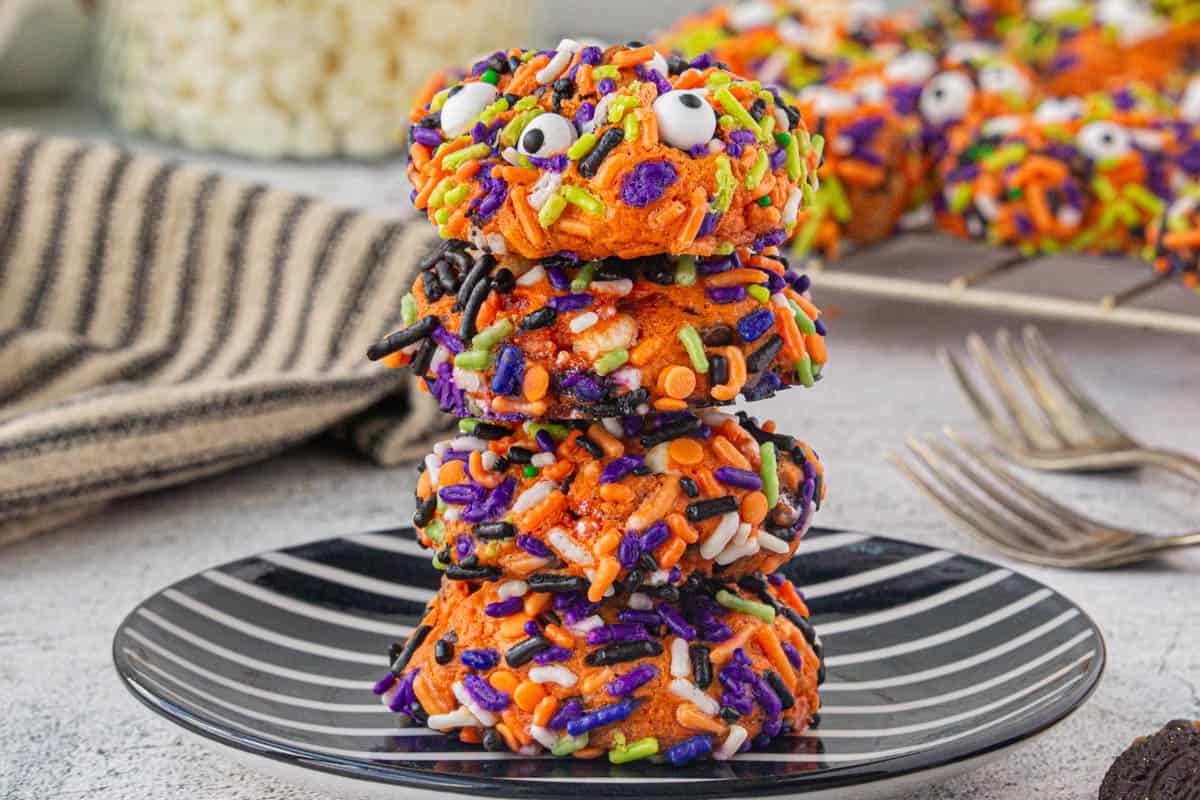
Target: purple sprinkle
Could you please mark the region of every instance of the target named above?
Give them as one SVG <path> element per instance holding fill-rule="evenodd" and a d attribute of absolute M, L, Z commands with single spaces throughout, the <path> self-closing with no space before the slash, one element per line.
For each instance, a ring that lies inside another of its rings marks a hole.
<path fill-rule="evenodd" d="M 469 557 L 473 551 L 474 547 L 474 541 L 472 537 L 466 534 L 460 534 L 455 539 L 455 551 L 457 556 L 460 561 Z"/>
<path fill-rule="evenodd" d="M 700 632 L 703 640 L 715 643 L 720 643 L 729 640 L 733 635 L 731 628 L 725 623 L 719 620 L 711 619 L 700 624 Z"/>
<path fill-rule="evenodd" d="M 701 54 L 695 58 L 689 63 L 689 67 L 699 70 L 703 70 L 713 65 L 714 60 L 712 54 L 707 52 Z"/>
<path fill-rule="evenodd" d="M 523 629 L 527 635 L 532 636 L 540 635 L 541 632 L 537 622 L 531 619 L 524 624 Z"/>
<path fill-rule="evenodd" d="M 782 720 L 778 717 L 773 717 L 764 721 L 761 735 L 766 736 L 768 740 L 777 737 L 782 729 Z"/>
<path fill-rule="evenodd" d="M 477 674 L 469 673 L 463 677 L 462 683 L 464 688 L 474 701 L 483 709 L 493 712 L 501 712 L 508 708 L 511 703 L 511 698 L 505 693 L 496 689 Z"/>
<path fill-rule="evenodd" d="M 554 595 L 552 601 L 553 608 L 557 611 L 563 611 L 580 602 L 583 596 L 578 593 L 560 593 Z"/>
<path fill-rule="evenodd" d="M 712 752 L 713 734 L 700 734 L 683 741 L 669 748 L 664 752 L 664 756 L 673 766 L 680 767 L 685 765 L 699 757 Z"/>
<path fill-rule="evenodd" d="M 523 610 L 523 600 L 519 597 L 510 597 L 503 600 L 487 604 L 484 609 L 486 614 L 491 617 L 500 618 L 515 615 Z"/>
<path fill-rule="evenodd" d="M 577 128 L 581 128 L 593 120 L 595 108 L 594 104 L 589 101 L 586 101 L 580 105 L 575 114 L 574 121 Z"/>
<path fill-rule="evenodd" d="M 437 130 L 430 128 L 413 126 L 411 137 L 413 141 L 426 146 L 435 148 L 441 145 L 443 141 L 443 137 Z"/>
<path fill-rule="evenodd" d="M 601 708 L 578 717 L 567 724 L 566 729 L 571 736 L 577 736 L 599 727 L 622 721 L 631 715 L 638 707 L 639 703 L 629 698 L 620 702 Z"/>
<path fill-rule="evenodd" d="M 491 128 L 481 121 L 475 124 L 471 130 L 472 141 L 477 144 L 480 143 L 490 142 Z"/>
<path fill-rule="evenodd" d="M 739 129 L 732 132 L 729 136 L 729 140 L 740 145 L 749 145 L 756 142 L 756 136 L 752 131 L 745 129 Z"/>
<path fill-rule="evenodd" d="M 782 642 L 781 646 L 791 665 L 798 670 L 802 669 L 803 665 L 803 660 L 801 655 L 794 645 L 789 642 Z"/>
<path fill-rule="evenodd" d="M 553 452 L 556 446 L 552 435 L 544 428 L 538 430 L 535 436 L 535 440 L 542 452 Z"/>
<path fill-rule="evenodd" d="M 616 623 L 598 627 L 589 631 L 586 636 L 586 643 L 590 646 L 606 644 L 611 642 L 632 641 L 641 641 L 650 639 L 650 636 L 643 625 L 634 623 Z"/>
<path fill-rule="evenodd" d="M 549 547 L 539 540 L 528 534 L 519 534 L 515 540 L 517 545 L 530 554 L 540 558 L 550 558 L 553 554 Z"/>
<path fill-rule="evenodd" d="M 526 156 L 532 164 L 540 169 L 552 172 L 559 173 L 565 171 L 570 162 L 568 156 L 564 153 L 560 153 L 547 158 L 543 158 L 532 156 Z"/>
<path fill-rule="evenodd" d="M 729 255 L 700 259 L 697 263 L 697 271 L 702 275 L 709 275 L 718 274 L 734 268 L 738 263 L 737 255 Z"/>
<path fill-rule="evenodd" d="M 512 396 L 519 392 L 524 372 L 524 356 L 520 348 L 510 343 L 505 343 L 501 348 L 496 364 L 496 370 L 491 383 L 492 391 L 502 395 Z"/>
<path fill-rule="evenodd" d="M 457 505 L 466 505 L 474 502 L 482 498 L 485 490 L 480 487 L 469 484 L 457 484 L 444 487 L 439 490 L 439 498 L 448 504 Z"/>
<path fill-rule="evenodd" d="M 472 649 L 464 650 L 461 655 L 461 661 L 468 668 L 482 671 L 491 669 L 499 663 L 500 659 L 500 654 L 496 649 L 489 648 L 485 649 Z"/>
<path fill-rule="evenodd" d="M 566 648 L 556 645 L 552 645 L 551 647 L 535 655 L 534 660 L 537 664 L 544 665 L 569 660 L 572 655 L 572 651 Z"/>
<path fill-rule="evenodd" d="M 771 311 L 764 308 L 760 308 L 740 318 L 736 324 L 738 332 L 746 342 L 752 342 L 757 340 L 769 330 L 775 323 L 775 318 Z"/>
<path fill-rule="evenodd" d="M 745 286 L 738 285 L 736 286 L 708 287 L 705 290 L 707 298 L 714 303 L 721 304 L 726 304 L 740 301 L 745 299 L 747 295 Z"/>
<path fill-rule="evenodd" d="M 752 248 L 753 250 L 760 251 L 783 244 L 787 239 L 787 235 L 785 231 L 781 229 L 776 229 L 757 238 L 754 242 Z"/>
<path fill-rule="evenodd" d="M 701 238 L 710 234 L 716 227 L 722 215 L 717 212 L 709 212 L 704 218 L 697 234 L 697 238 Z"/>
<path fill-rule="evenodd" d="M 622 567 L 626 569 L 632 569 L 636 567 L 641 553 L 641 549 L 636 534 L 630 533 L 626 533 L 622 538 L 619 544 L 617 554 L 618 560 Z"/>
<path fill-rule="evenodd" d="M 658 200 L 663 196 L 667 188 L 678 182 L 679 178 L 677 170 L 671 162 L 664 160 L 648 160 L 639 163 L 625 175 L 621 188 L 621 196 L 624 203 L 632 207 L 645 207 Z"/>
<path fill-rule="evenodd" d="M 750 684 L 755 698 L 767 717 L 777 717 L 782 711 L 782 705 L 777 693 L 760 677 L 756 676 Z"/>
<path fill-rule="evenodd" d="M 642 686 L 658 677 L 659 673 L 658 667 L 650 663 L 642 663 L 623 675 L 613 679 L 607 685 L 608 694 L 613 697 L 623 697 L 627 696 Z"/>
<path fill-rule="evenodd" d="M 669 81 L 666 80 L 657 69 L 649 69 L 643 64 L 637 64 L 636 73 L 641 80 L 653 82 L 656 86 L 660 95 L 669 93 L 673 88 Z"/>
<path fill-rule="evenodd" d="M 372 690 L 375 695 L 382 695 L 394 685 L 397 679 L 395 675 L 389 672 L 382 677 L 379 681 L 377 681 Z"/>
<path fill-rule="evenodd" d="M 772 573 L 766 577 L 769 584 L 776 587 L 783 585 L 787 579 L 780 573 Z"/>
<path fill-rule="evenodd" d="M 469 461 L 470 451 L 450 450 L 446 450 L 442 456 L 441 463 L 445 464 L 451 461 L 461 461 L 465 462 Z"/>
<path fill-rule="evenodd" d="M 581 375 L 579 379 L 574 385 L 572 389 L 572 394 L 581 400 L 591 402 L 601 401 L 604 397 L 604 390 L 597 382 L 586 376 Z"/>
<path fill-rule="evenodd" d="M 453 354 L 460 354 L 466 347 L 458 337 L 443 327 L 440 326 L 434 329 L 432 336 L 439 344 Z"/>
<path fill-rule="evenodd" d="M 580 63 L 586 64 L 594 66 L 599 64 L 602 59 L 602 49 L 595 46 L 586 46 L 580 52 Z"/>
<path fill-rule="evenodd" d="M 557 266 L 551 266 L 546 269 L 547 276 L 553 288 L 558 291 L 568 291 L 571 285 L 570 281 L 563 270 Z"/>
<path fill-rule="evenodd" d="M 736 487 L 758 492 L 762 487 L 762 478 L 756 473 L 751 471 L 733 467 L 723 466 L 714 470 L 714 476 L 721 482 Z"/>
<path fill-rule="evenodd" d="M 633 623 L 641 625 L 657 625 L 661 623 L 662 619 L 656 611 L 649 610 L 629 609 L 623 609 L 618 612 L 618 621 L 625 623 Z"/>
<path fill-rule="evenodd" d="M 639 416 L 628 416 L 622 418 L 621 422 L 624 435 L 632 437 L 637 435 L 643 430 L 645 419 Z"/>
<path fill-rule="evenodd" d="M 582 714 L 582 706 L 578 700 L 573 699 L 559 707 L 559 708 L 547 723 L 546 728 L 550 730 L 560 730 L 566 727 L 569 722 L 579 718 Z"/>
<path fill-rule="evenodd" d="M 810 280 L 806 274 L 799 274 L 792 270 L 788 270 L 785 274 L 785 278 L 795 291 L 802 294 L 808 291 L 811 284 Z"/>
<path fill-rule="evenodd" d="M 682 570 L 677 566 L 673 566 L 668 574 L 668 582 L 673 584 L 675 583 L 679 583 L 682 578 Z"/>
<path fill-rule="evenodd" d="M 616 90 L 616 85 L 615 81 L 609 78 L 605 78 L 598 83 L 597 88 L 601 95 L 608 95 Z"/>
<path fill-rule="evenodd" d="M 817 333 L 823 337 L 828 335 L 826 326 L 822 320 L 819 318 L 814 321 L 814 327 Z"/>
<path fill-rule="evenodd" d="M 787 158 L 787 151 L 783 148 L 778 148 L 769 155 L 769 163 L 771 171 L 777 171 L 783 167 Z"/>
<path fill-rule="evenodd" d="M 709 154 L 708 143 L 699 143 L 690 147 L 687 152 L 694 159 L 703 158 Z"/>
<path fill-rule="evenodd" d="M 687 641 L 694 641 L 698 635 L 695 628 L 685 620 L 681 613 L 673 605 L 664 602 L 657 605 L 658 612 L 666 626 L 678 637 Z"/>
<path fill-rule="evenodd" d="M 730 706 L 743 715 L 750 715 L 753 711 L 753 699 L 749 691 L 744 687 L 740 687 L 736 690 L 726 689 L 721 696 L 721 704 Z"/>
<path fill-rule="evenodd" d="M 659 547 L 666 542 L 670 535 L 669 531 L 664 521 L 657 520 L 641 535 L 639 544 L 642 552 L 647 553 L 652 553 Z"/>
<path fill-rule="evenodd" d="M 600 484 L 614 483 L 623 479 L 634 470 L 644 465 L 644 457 L 633 455 L 627 455 L 615 459 L 605 466 L 601 473 L 599 480 Z"/>
<path fill-rule="evenodd" d="M 581 310 L 591 305 L 594 299 L 592 295 L 587 293 L 578 293 L 556 296 L 551 298 L 546 305 L 558 312 L 568 312 Z"/>
<path fill-rule="evenodd" d="M 600 603 L 593 603 L 583 602 L 566 610 L 563 616 L 565 622 L 569 625 L 573 625 L 578 623 L 595 613 L 600 607 Z"/>

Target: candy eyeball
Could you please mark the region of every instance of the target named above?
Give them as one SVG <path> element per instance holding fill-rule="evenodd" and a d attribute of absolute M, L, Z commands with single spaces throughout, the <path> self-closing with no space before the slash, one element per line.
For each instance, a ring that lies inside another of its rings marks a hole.
<path fill-rule="evenodd" d="M 975 93 L 974 87 L 969 77 L 960 71 L 943 72 L 934 77 L 922 91 L 919 102 L 919 106 L 922 116 L 928 123 L 937 126 L 961 120 L 969 113 Z"/>
<path fill-rule="evenodd" d="M 1101 161 L 1121 158 L 1129 152 L 1132 146 L 1131 136 L 1125 128 L 1115 123 L 1107 121 L 1099 121 L 1090 123 L 1080 130 L 1077 136 L 1077 144 L 1083 154 L 1094 161 Z"/>
<path fill-rule="evenodd" d="M 729 11 L 728 23 L 730 28 L 737 33 L 760 28 L 768 27 L 774 23 L 777 13 L 772 3 L 759 0 L 752 0 L 734 5 Z"/>
<path fill-rule="evenodd" d="M 986 65 L 979 70 L 978 81 L 980 89 L 985 92 L 997 94 L 1016 93 L 1023 96 L 1030 90 L 1029 82 L 1024 74 L 1012 64 L 999 63 Z"/>
<path fill-rule="evenodd" d="M 518 140 L 518 150 L 522 155 L 545 158 L 566 150 L 579 138 L 576 129 L 572 122 L 560 115 L 552 113 L 544 113 L 534 118 L 525 126 Z"/>
<path fill-rule="evenodd" d="M 713 109 L 706 100 L 704 90 L 675 90 L 659 96 L 652 104 L 661 137 L 667 144 L 685 150 L 710 142 L 716 132 L 717 118 Z"/>
<path fill-rule="evenodd" d="M 1085 111 L 1084 103 L 1080 98 L 1072 97 L 1064 97 L 1060 98 L 1047 98 L 1040 103 L 1034 113 L 1034 120 L 1041 123 L 1061 124 L 1081 118 Z"/>
<path fill-rule="evenodd" d="M 854 96 L 841 91 L 817 84 L 802 88 L 799 97 L 801 102 L 810 104 L 814 113 L 820 116 L 825 116 L 841 114 L 852 112 L 857 106 Z"/>
<path fill-rule="evenodd" d="M 480 81 L 464 84 L 446 100 L 440 112 L 441 126 L 448 138 L 454 138 L 465 133 L 484 110 L 493 103 L 498 95 L 497 89 L 489 83 Z"/>
<path fill-rule="evenodd" d="M 937 61 L 929 52 L 913 50 L 904 53 L 888 62 L 883 71 L 884 76 L 888 81 L 911 84 L 921 83 L 933 76 L 937 68 Z"/>

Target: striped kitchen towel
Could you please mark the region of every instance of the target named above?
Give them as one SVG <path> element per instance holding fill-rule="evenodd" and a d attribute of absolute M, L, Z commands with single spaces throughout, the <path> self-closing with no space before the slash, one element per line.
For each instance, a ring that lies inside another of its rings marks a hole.
<path fill-rule="evenodd" d="M 94 510 L 108 500 L 205 476 L 266 457 L 330 429 L 382 465 L 420 457 L 427 441 L 447 425 L 427 394 L 417 392 L 406 374 L 372 365 L 363 356 L 369 344 L 398 326 L 400 302 L 432 233 L 427 223 L 385 219 L 118 148 L 9 130 L 0 132 L 0 545 Z"/>

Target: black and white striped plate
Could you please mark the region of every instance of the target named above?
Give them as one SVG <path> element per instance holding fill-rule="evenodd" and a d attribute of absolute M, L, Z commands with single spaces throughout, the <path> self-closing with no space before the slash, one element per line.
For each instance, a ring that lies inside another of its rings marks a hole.
<path fill-rule="evenodd" d="M 146 600 L 122 624 L 113 643 L 117 670 L 135 696 L 156 712 L 209 740 L 231 746 L 245 759 L 292 780 L 333 790 L 339 796 L 396 796 L 396 786 L 409 787 L 404 796 L 450 792 L 512 797 L 559 798 L 581 783 L 597 794 L 643 798 L 790 795 L 813 797 L 885 797 L 976 765 L 1052 726 L 1082 704 L 1095 687 L 1105 664 L 1104 645 L 1096 625 L 1070 601 L 1028 578 L 977 559 L 886 538 L 814 529 L 786 571 L 805 591 L 826 646 L 828 672 L 819 727 L 724 763 L 701 763 L 679 770 L 642 762 L 629 765 L 488 753 L 424 729 L 401 729 L 371 693 L 371 685 L 386 670 L 388 645 L 416 624 L 439 578 L 408 529 L 325 540 L 235 562 L 186 579 Z"/>

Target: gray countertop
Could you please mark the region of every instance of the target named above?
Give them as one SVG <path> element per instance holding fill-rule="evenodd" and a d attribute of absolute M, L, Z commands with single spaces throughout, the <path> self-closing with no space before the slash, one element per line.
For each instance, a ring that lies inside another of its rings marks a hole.
<path fill-rule="evenodd" d="M 411 514 L 411 470 L 379 470 L 336 450 L 313 445 L 274 460 L 192 485 L 116 503 L 100 514 L 0 552 L 0 694 L 4 723 L 0 778 L 0 798 L 136 798 L 185 796 L 194 799 L 324 798 L 245 771 L 219 752 L 202 748 L 134 701 L 120 685 L 109 660 L 110 636 L 125 614 L 144 596 L 196 571 L 269 548 L 394 525 Z M 882 451 L 910 432 L 935 432 L 943 424 L 979 431 L 932 354 L 938 345 L 959 346 L 968 331 L 1020 326 L 1021 318 L 825 293 L 819 298 L 831 316 L 831 365 L 816 391 L 787 393 L 754 406 L 754 412 L 813 442 L 829 467 L 830 493 L 818 524 L 879 533 L 995 558 L 959 532 L 881 460 Z M 1017 566 L 1080 603 L 1100 624 L 1109 645 L 1109 669 L 1099 690 L 1082 710 L 1026 747 L 973 774 L 915 793 L 914 800 L 973 798 L 1063 800 L 1093 797 L 1108 763 L 1136 736 L 1151 732 L 1173 717 L 1200 718 L 1200 582 L 1200 551 L 1108 573 L 1075 573 Z M 1114 415 L 1146 440 L 1200 454 L 1200 338 L 1141 333 L 1092 325 L 1042 322 L 1041 329 Z M 1040 479 L 1054 494 L 1095 516 L 1150 529 L 1182 531 L 1197 524 L 1196 488 L 1160 472 L 1112 477 Z M 389 207 L 394 201 L 385 172 L 365 166 L 253 166 L 219 158 L 219 167 L 365 205 Z M 29 124 L 100 136 L 93 115 L 0 111 L 1 124 Z"/>

